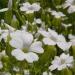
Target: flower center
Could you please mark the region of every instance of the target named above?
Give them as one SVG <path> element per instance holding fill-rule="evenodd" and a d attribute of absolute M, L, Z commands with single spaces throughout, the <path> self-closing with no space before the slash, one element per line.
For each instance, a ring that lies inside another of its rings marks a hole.
<path fill-rule="evenodd" d="M 33 10 L 33 6 L 31 6 L 27 9 L 32 10 Z"/>
<path fill-rule="evenodd" d="M 23 48 L 23 52 L 26 53 L 28 53 L 28 48 Z"/>
<path fill-rule="evenodd" d="M 65 62 L 65 60 L 63 58 L 61 61 L 61 64 L 64 64 Z"/>

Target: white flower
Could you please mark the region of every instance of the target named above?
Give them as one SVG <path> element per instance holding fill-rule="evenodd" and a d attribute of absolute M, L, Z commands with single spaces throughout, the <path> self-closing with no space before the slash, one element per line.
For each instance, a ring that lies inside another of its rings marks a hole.
<path fill-rule="evenodd" d="M 75 46 L 75 36 L 71 34 L 68 35 L 70 36 L 68 36 L 70 40 L 70 41 L 72 44 L 72 46 Z"/>
<path fill-rule="evenodd" d="M 66 29 L 67 28 L 72 26 L 72 24 L 66 24 L 62 23 L 62 27 L 63 25 Z"/>
<path fill-rule="evenodd" d="M 34 19 L 34 22 L 37 24 L 42 24 L 42 21 L 39 17 L 38 19 Z"/>
<path fill-rule="evenodd" d="M 55 18 L 59 18 L 64 17 L 66 16 L 61 12 L 59 12 L 52 10 L 51 13 Z"/>
<path fill-rule="evenodd" d="M 27 13 L 33 13 L 40 10 L 40 8 L 41 8 L 39 4 L 37 3 L 29 4 L 31 3 L 27 2 L 22 4 L 24 5 L 20 7 L 21 12 L 22 11 L 25 11 Z"/>
<path fill-rule="evenodd" d="M 61 6 L 64 8 L 66 8 L 70 6 L 74 3 L 74 0 L 66 0 L 64 4 Z"/>
<path fill-rule="evenodd" d="M 2 8 L 4 9 L 0 9 L 0 12 L 3 12 L 8 11 L 8 8 Z"/>
<path fill-rule="evenodd" d="M 56 45 L 64 51 L 68 51 L 72 44 L 71 42 L 67 42 L 64 36 L 61 34 L 57 35 L 59 34 L 53 30 L 48 28 L 48 31 L 42 30 L 37 31 L 42 35 L 44 36 L 43 41 L 44 44 L 47 45 L 55 45 L 58 44 Z"/>
<path fill-rule="evenodd" d="M 0 75 L 11 75 L 11 73 L 7 72 L 0 72 Z"/>
<path fill-rule="evenodd" d="M 0 62 L 0 69 L 4 68 L 3 67 L 3 65 L 1 61 Z"/>
<path fill-rule="evenodd" d="M 15 67 L 14 65 L 13 69 L 15 72 L 19 72 L 20 71 L 19 67 Z"/>
<path fill-rule="evenodd" d="M 73 60 L 74 62 L 73 57 L 73 56 L 68 55 L 70 54 L 65 54 L 63 53 L 59 56 L 61 57 L 55 56 L 55 57 L 53 61 L 52 60 L 52 65 L 48 68 L 52 71 L 56 69 L 61 70 L 66 68 L 67 67 L 72 67 L 73 65 Z"/>
<path fill-rule="evenodd" d="M 71 5 L 68 9 L 69 10 L 67 10 L 69 14 L 72 13 L 74 13 L 75 11 L 75 5 Z"/>
<path fill-rule="evenodd" d="M 6 53 L 4 49 L 1 53 L 0 51 L 0 59 L 5 56 L 6 56 Z"/>
<path fill-rule="evenodd" d="M 33 35 L 32 34 L 28 32 L 20 31 L 19 30 L 17 31 L 12 33 L 11 36 L 12 40 L 10 41 L 10 45 L 15 48 L 17 49 L 12 50 L 11 55 L 12 53 L 12 57 L 13 55 L 17 60 L 21 61 L 25 60 L 29 62 L 30 63 L 34 62 L 32 61 L 37 61 L 39 58 L 37 54 L 35 53 L 43 53 L 44 51 L 42 47 L 42 43 L 39 41 L 37 41 L 33 42 Z"/>
<path fill-rule="evenodd" d="M 75 4 L 74 0 L 66 0 L 64 4 L 62 6 L 64 9 L 68 7 L 68 10 L 67 10 L 69 14 L 72 13 L 74 13 L 75 11 L 75 7 L 74 2 Z"/>
<path fill-rule="evenodd" d="M 52 73 L 50 72 L 45 71 L 45 73 L 44 71 L 42 75 L 52 75 Z"/>
<path fill-rule="evenodd" d="M 24 75 L 30 75 L 30 73 L 28 69 L 26 70 L 24 70 Z"/>

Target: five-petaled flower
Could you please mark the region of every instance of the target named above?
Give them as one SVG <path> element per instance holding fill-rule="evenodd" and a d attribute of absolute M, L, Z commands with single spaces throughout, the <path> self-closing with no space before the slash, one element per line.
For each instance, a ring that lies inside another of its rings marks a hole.
<path fill-rule="evenodd" d="M 34 62 L 32 61 L 37 61 L 39 58 L 37 54 L 35 53 L 43 53 L 44 51 L 42 47 L 42 43 L 39 41 L 35 41 L 34 43 L 33 35 L 31 33 L 23 31 L 18 30 L 16 31 L 11 34 L 11 38 L 12 38 L 10 41 L 10 45 L 16 49 L 12 50 L 11 55 L 12 53 L 12 57 L 13 55 L 17 60 L 21 61 L 25 60 L 30 63 Z"/>
<path fill-rule="evenodd" d="M 59 70 L 60 70 L 64 69 L 68 67 L 72 67 L 73 65 L 73 60 L 74 62 L 73 57 L 73 56 L 68 55 L 70 54 L 64 54 L 63 52 L 60 56 L 59 58 L 59 56 L 55 56 L 54 60 L 52 61 L 52 65 L 48 68 L 52 71 L 56 69 Z"/>

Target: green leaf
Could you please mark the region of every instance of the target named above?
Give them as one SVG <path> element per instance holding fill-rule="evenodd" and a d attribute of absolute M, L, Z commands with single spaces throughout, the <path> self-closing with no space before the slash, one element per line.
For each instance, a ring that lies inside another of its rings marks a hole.
<path fill-rule="evenodd" d="M 75 59 L 75 46 L 72 46 L 72 54 L 74 57 Z"/>
<path fill-rule="evenodd" d="M 6 22 L 9 24 L 11 23 L 12 17 L 13 15 L 12 10 L 8 10 L 5 14 L 5 18 L 4 16 Z"/>
<path fill-rule="evenodd" d="M 62 70 L 60 75 L 72 75 L 72 73 L 70 69 L 66 68 L 67 69 Z"/>

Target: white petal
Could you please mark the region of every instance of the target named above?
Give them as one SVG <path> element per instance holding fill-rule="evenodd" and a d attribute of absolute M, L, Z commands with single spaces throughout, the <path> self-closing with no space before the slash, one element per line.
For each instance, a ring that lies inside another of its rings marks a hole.
<path fill-rule="evenodd" d="M 62 49 L 64 51 L 69 50 L 69 49 L 71 46 L 71 42 L 57 42 L 58 47 Z"/>
<path fill-rule="evenodd" d="M 65 68 L 67 67 L 66 64 L 64 64 L 60 66 L 59 65 L 58 70 L 66 69 Z"/>
<path fill-rule="evenodd" d="M 71 14 L 69 13 L 74 13 L 75 11 L 75 5 L 71 5 L 68 9 L 68 13 Z"/>
<path fill-rule="evenodd" d="M 4 68 L 3 67 L 3 65 L 1 61 L 0 62 L 0 69 Z"/>
<path fill-rule="evenodd" d="M 19 38 L 14 38 L 9 42 L 12 47 L 18 48 L 22 49 L 23 47 L 23 41 L 18 37 Z"/>
<path fill-rule="evenodd" d="M 32 63 L 35 61 L 38 61 L 39 58 L 38 55 L 32 52 L 27 53 L 24 55 L 26 55 L 25 58 L 27 61 L 27 62 Z"/>
<path fill-rule="evenodd" d="M 59 66 L 57 65 L 52 65 L 48 68 L 52 71 L 54 70 Z"/>
<path fill-rule="evenodd" d="M 29 6 L 31 6 L 29 2 L 23 3 L 23 6 L 21 7 L 20 8 L 21 11 L 28 11 Z"/>
<path fill-rule="evenodd" d="M 48 27 L 49 34 L 50 34 L 52 38 L 58 38 L 58 36 L 57 32 L 49 28 Z"/>
<path fill-rule="evenodd" d="M 43 41 L 45 45 L 56 45 L 56 42 L 55 42 L 49 38 L 44 38 Z"/>
<path fill-rule="evenodd" d="M 33 35 L 30 33 L 27 32 L 25 33 L 21 36 L 23 38 L 24 46 L 25 47 L 29 47 L 33 41 Z"/>
<path fill-rule="evenodd" d="M 33 3 L 32 6 L 34 9 L 34 11 L 39 11 L 41 7 L 39 7 L 41 6 L 36 3 Z"/>
<path fill-rule="evenodd" d="M 64 36 L 62 35 L 58 35 L 57 41 L 60 42 L 66 42 L 66 40 Z"/>
<path fill-rule="evenodd" d="M 31 48 L 30 46 L 30 51 L 32 51 L 38 53 L 43 53 L 44 51 L 42 47 L 42 43 L 39 41 L 32 43 Z"/>
<path fill-rule="evenodd" d="M 73 56 L 70 56 L 66 59 L 66 63 L 70 64 L 73 63 L 74 59 L 73 61 Z"/>
<path fill-rule="evenodd" d="M 49 32 L 45 31 L 45 30 L 41 28 L 38 30 L 38 34 L 39 32 L 42 36 L 46 37 L 50 37 L 50 36 Z"/>
<path fill-rule="evenodd" d="M 22 36 L 22 32 L 20 30 L 16 30 L 15 32 L 10 33 L 10 37 L 13 38 L 17 38 L 15 37 L 20 38 Z"/>
<path fill-rule="evenodd" d="M 16 49 L 11 52 L 12 56 L 14 56 L 17 60 L 22 61 L 25 59 L 25 55 L 23 51 L 19 49 Z"/>

